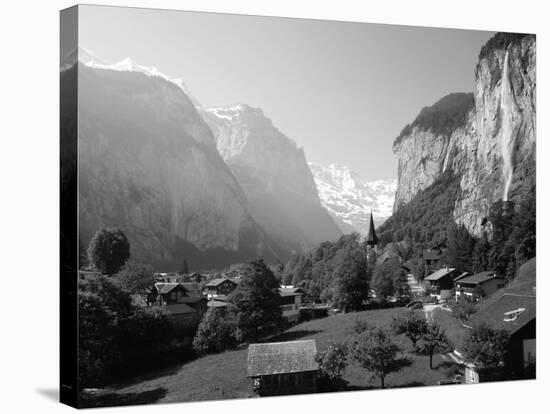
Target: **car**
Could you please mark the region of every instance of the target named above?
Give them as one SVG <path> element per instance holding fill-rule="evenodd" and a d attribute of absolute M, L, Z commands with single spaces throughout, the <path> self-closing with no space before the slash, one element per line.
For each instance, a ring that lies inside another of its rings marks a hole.
<path fill-rule="evenodd" d="M 411 309 L 423 309 L 423 303 L 420 301 L 413 301 L 406 305 L 406 308 Z"/>

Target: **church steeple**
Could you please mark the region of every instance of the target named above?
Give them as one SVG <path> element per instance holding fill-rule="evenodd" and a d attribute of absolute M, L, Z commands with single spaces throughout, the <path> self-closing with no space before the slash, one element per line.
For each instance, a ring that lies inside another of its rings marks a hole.
<path fill-rule="evenodd" d="M 376 234 L 373 218 L 372 212 L 372 208 L 371 210 L 369 227 L 366 239 L 366 244 L 372 248 L 377 246 L 378 242 L 378 238 Z"/>

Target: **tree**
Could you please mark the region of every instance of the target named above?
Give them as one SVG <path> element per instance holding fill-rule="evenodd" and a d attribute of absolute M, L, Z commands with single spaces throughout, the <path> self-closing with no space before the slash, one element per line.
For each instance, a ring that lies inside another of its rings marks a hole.
<path fill-rule="evenodd" d="M 514 218 L 514 229 L 511 237 L 515 252 L 518 267 L 529 259 L 536 256 L 536 191 L 531 191 L 521 202 Z"/>
<path fill-rule="evenodd" d="M 367 258 L 364 250 L 355 248 L 348 250 L 342 250 L 339 255 L 337 263 L 335 267 L 335 278 L 332 299 L 334 306 L 347 311 L 359 309 L 363 301 L 368 298 L 369 288 L 367 266 Z"/>
<path fill-rule="evenodd" d="M 467 321 L 471 316 L 477 312 L 477 308 L 474 304 L 467 300 L 461 299 L 451 305 L 452 316 L 462 321 L 463 323 Z"/>
<path fill-rule="evenodd" d="M 132 313 L 131 299 L 128 293 L 114 280 L 101 275 L 79 276 L 78 288 L 79 352 L 79 384 L 81 388 L 100 385 L 108 381 L 112 375 L 112 367 L 119 358 L 120 352 L 116 339 L 116 329 L 119 320 L 127 317 Z"/>
<path fill-rule="evenodd" d="M 416 348 L 417 341 L 421 339 L 428 331 L 428 325 L 425 316 L 421 313 L 411 310 L 410 310 L 393 317 L 392 324 L 392 328 L 395 334 L 402 334 L 411 340 L 414 348 Z"/>
<path fill-rule="evenodd" d="M 270 266 L 270 268 L 277 280 L 281 283 L 283 281 L 284 267 L 285 269 L 284 264 L 279 261 L 278 260 L 277 264 Z"/>
<path fill-rule="evenodd" d="M 90 265 L 97 270 L 105 274 L 112 275 L 118 272 L 126 262 L 130 256 L 130 244 L 125 234 L 121 229 L 111 228 L 101 228 L 94 235 L 89 244 L 87 252 Z"/>
<path fill-rule="evenodd" d="M 497 201 L 491 206 L 488 218 L 491 225 L 492 232 L 490 242 L 491 246 L 488 253 L 488 257 L 489 267 L 494 270 L 500 275 L 509 277 L 513 277 L 513 271 L 510 276 L 509 268 L 515 271 L 515 258 L 513 241 L 511 238 L 514 228 L 515 214 L 514 203 L 510 201 Z M 512 265 L 510 268 L 510 261 Z"/>
<path fill-rule="evenodd" d="M 472 255 L 472 268 L 473 272 L 477 273 L 489 270 L 489 252 L 491 248 L 487 232 L 483 231 L 480 238 L 476 241 L 474 247 Z"/>
<path fill-rule="evenodd" d="M 505 329 L 494 329 L 483 323 L 473 327 L 469 334 L 464 346 L 464 354 L 476 367 L 483 368 L 499 368 L 503 367 L 506 355 L 509 349 L 510 343 L 510 335 Z"/>
<path fill-rule="evenodd" d="M 455 268 L 457 268 L 463 271 L 471 271 L 472 269 L 471 259 L 473 250 L 474 249 L 475 239 L 462 223 L 459 227 L 454 222 L 449 225 L 447 232 L 447 248 L 445 254 L 447 264 Z"/>
<path fill-rule="evenodd" d="M 238 341 L 257 340 L 262 332 L 267 332 L 281 326 L 283 321 L 280 305 L 281 301 L 279 293 L 279 283 L 271 271 L 262 260 L 258 260 L 249 264 L 243 274 L 238 288 L 231 293 L 229 301 L 234 307 L 236 317 L 237 335 Z"/>
<path fill-rule="evenodd" d="M 316 359 L 319 364 L 321 379 L 325 379 L 330 387 L 336 386 L 337 388 L 341 387 L 341 380 L 347 366 L 347 350 L 344 344 L 338 343 L 330 343 L 326 350 L 319 352 Z"/>
<path fill-rule="evenodd" d="M 393 341 L 390 335 L 384 329 L 373 326 L 358 334 L 354 335 L 351 341 L 350 352 L 350 357 L 368 371 L 375 377 L 379 378 L 381 382 L 381 388 L 384 388 L 384 381 L 386 376 L 390 373 L 400 370 L 402 366 L 401 361 L 398 357 L 400 349 Z"/>
<path fill-rule="evenodd" d="M 134 294 L 145 294 L 155 283 L 153 271 L 151 266 L 143 264 L 137 262 L 129 261 L 122 268 L 115 276 L 115 277 L 120 283 L 123 288 Z"/>
<path fill-rule="evenodd" d="M 397 296 L 403 295 L 407 293 L 406 275 L 399 263 L 395 260 L 389 260 L 376 267 L 371 283 L 371 286 L 379 297 L 385 298 L 396 295 Z"/>
<path fill-rule="evenodd" d="M 446 352 L 450 348 L 450 344 L 448 339 L 444 331 L 437 324 L 429 325 L 427 330 L 421 338 L 418 344 L 417 349 L 418 352 L 429 356 L 429 363 L 430 369 L 433 369 L 433 357 L 434 353 L 441 353 Z"/>
<path fill-rule="evenodd" d="M 193 349 L 200 355 L 212 352 L 222 352 L 235 346 L 237 340 L 235 335 L 236 329 L 235 315 L 233 314 L 232 309 L 227 308 L 212 308 L 208 309 L 199 326 L 195 337 L 193 341 Z"/>
<path fill-rule="evenodd" d="M 170 348 L 174 338 L 172 327 L 164 310 L 154 307 L 145 309 L 133 306 L 129 292 L 122 287 L 116 278 L 103 275 L 90 274 L 79 277 L 78 292 L 78 305 L 79 333 L 78 340 L 79 388 L 101 386 L 143 366 L 150 361 L 154 361 L 170 352 Z"/>

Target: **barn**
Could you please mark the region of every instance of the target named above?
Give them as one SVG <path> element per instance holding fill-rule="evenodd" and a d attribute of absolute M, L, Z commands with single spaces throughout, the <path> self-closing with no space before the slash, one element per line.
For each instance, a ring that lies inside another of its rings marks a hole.
<path fill-rule="evenodd" d="M 260 396 L 266 396 L 310 393 L 317 392 L 317 375 L 319 368 L 316 358 L 317 353 L 315 340 L 297 341 L 250 344 L 248 350 L 248 357 L 247 376 L 254 381 L 254 391 Z"/>

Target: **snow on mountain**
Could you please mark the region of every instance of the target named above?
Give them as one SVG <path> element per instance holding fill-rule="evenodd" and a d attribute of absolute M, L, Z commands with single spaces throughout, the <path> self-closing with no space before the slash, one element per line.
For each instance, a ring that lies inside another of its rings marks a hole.
<path fill-rule="evenodd" d="M 110 63 L 96 57 L 90 50 L 83 47 L 79 47 L 68 54 L 64 59 L 61 70 L 65 70 L 74 64 L 77 60 L 82 64 L 88 67 L 99 69 L 104 69 L 118 71 L 139 72 L 151 77 L 158 77 L 175 84 L 189 97 L 196 108 L 200 108 L 201 104 L 190 92 L 188 88 L 180 78 L 172 78 L 160 71 L 155 66 L 145 66 L 139 64 L 130 58 L 126 58 L 116 63 Z"/>
<path fill-rule="evenodd" d="M 314 178 L 322 204 L 336 221 L 345 233 L 357 231 L 365 235 L 368 231 L 369 217 L 371 209 L 377 226 L 383 223 L 392 213 L 397 181 L 393 180 L 382 180 L 367 182 L 357 173 L 344 166 L 335 164 L 325 167 L 312 163 L 308 163 Z"/>

